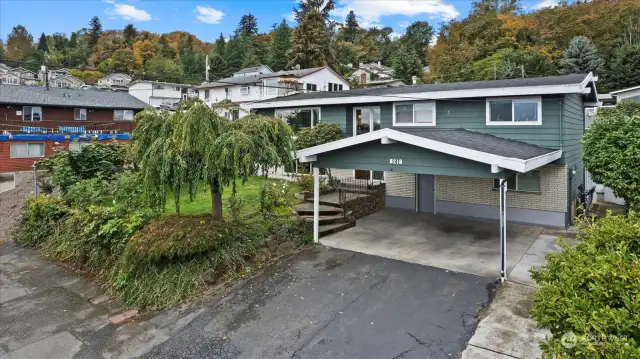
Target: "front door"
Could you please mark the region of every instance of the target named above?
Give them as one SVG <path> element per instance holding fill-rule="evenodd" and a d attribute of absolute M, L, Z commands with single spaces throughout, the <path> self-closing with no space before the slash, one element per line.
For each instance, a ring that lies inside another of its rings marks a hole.
<path fill-rule="evenodd" d="M 418 174 L 418 211 L 423 212 L 434 213 L 435 207 L 434 194 L 435 190 L 434 183 L 434 175 L 430 175 Z"/>
<path fill-rule="evenodd" d="M 354 108 L 354 122 L 353 135 L 355 136 L 381 129 L 380 107 L 360 107 Z M 356 179 L 363 179 L 371 181 L 374 180 L 383 180 L 384 172 L 380 171 L 359 170 L 355 170 L 354 175 Z"/>

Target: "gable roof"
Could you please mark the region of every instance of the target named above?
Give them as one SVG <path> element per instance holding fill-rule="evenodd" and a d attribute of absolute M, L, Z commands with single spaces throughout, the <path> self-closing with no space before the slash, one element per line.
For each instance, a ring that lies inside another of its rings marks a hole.
<path fill-rule="evenodd" d="M 296 151 L 296 157 L 302 162 L 316 161 L 318 155 L 324 153 L 378 140 L 383 144 L 391 144 L 397 142 L 405 143 L 425 149 L 492 165 L 492 171 L 498 172 L 502 169 L 508 169 L 522 173 L 530 171 L 561 158 L 562 150 L 551 149 L 513 140 L 463 129 L 447 130 L 426 130 L 409 133 L 387 128 Z"/>
<path fill-rule="evenodd" d="M 632 87 L 619 90 L 610 92 L 611 95 L 616 95 L 622 93 L 636 90 L 640 89 L 640 86 L 634 86 L 636 87 Z"/>
<path fill-rule="evenodd" d="M 111 73 L 107 75 L 99 79 L 99 80 L 108 79 L 118 76 L 125 77 L 129 79 L 132 77 L 124 73 Z"/>
<path fill-rule="evenodd" d="M 78 89 L 58 88 L 52 87 L 48 90 L 43 86 L 21 86 L 0 84 L 0 103 L 7 104 L 70 107 L 124 109 L 142 109 L 148 106 L 148 104 L 134 97 L 126 92 L 118 92 L 107 90 L 100 90 L 90 89 L 86 90 Z"/>
<path fill-rule="evenodd" d="M 256 72 L 263 68 L 265 68 L 269 70 L 270 72 L 274 72 L 266 65 L 260 65 L 258 66 L 250 67 L 241 69 L 235 72 L 234 73 L 234 74 L 238 74 L 247 73 Z"/>
<path fill-rule="evenodd" d="M 259 101 L 251 105 L 251 109 L 260 108 L 288 107 L 353 103 L 392 102 L 418 100 L 484 97 L 513 96 L 576 93 L 591 94 L 597 98 L 593 74 L 576 74 L 557 76 L 518 79 L 462 82 L 418 85 L 400 87 L 368 88 L 334 92 L 319 92 L 303 93 Z"/>
<path fill-rule="evenodd" d="M 158 84 L 159 85 L 177 86 L 189 88 L 193 88 L 194 86 L 193 85 L 177 83 L 173 83 L 157 81 L 145 80 L 136 80 L 130 83 L 126 86 L 132 86 L 138 83 Z"/>
<path fill-rule="evenodd" d="M 230 86 L 239 85 L 244 85 L 256 83 L 260 83 L 263 79 L 277 77 L 288 76 L 300 78 L 314 73 L 324 69 L 328 69 L 335 74 L 335 72 L 328 67 L 317 67 L 313 68 L 296 70 L 284 70 L 276 72 L 257 75 L 230 77 L 217 80 L 209 83 L 205 83 L 198 86 L 195 88 L 201 89 Z M 337 76 L 348 84 L 342 77 L 337 74 L 335 75 Z"/>
<path fill-rule="evenodd" d="M 71 75 L 61 75 L 63 76 L 58 76 L 52 79 L 50 79 L 50 82 L 58 81 L 63 80 L 69 80 L 72 82 L 73 82 L 84 85 L 85 83 L 81 80 Z"/>

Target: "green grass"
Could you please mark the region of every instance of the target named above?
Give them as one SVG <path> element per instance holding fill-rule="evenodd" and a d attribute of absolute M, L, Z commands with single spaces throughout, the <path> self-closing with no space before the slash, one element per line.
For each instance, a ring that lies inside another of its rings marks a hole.
<path fill-rule="evenodd" d="M 244 202 L 244 205 L 242 213 L 246 215 L 256 213 L 259 208 L 259 196 L 261 186 L 266 183 L 281 183 L 282 180 L 270 179 L 265 179 L 261 176 L 251 177 L 244 185 L 238 180 L 236 189 L 237 191 L 236 196 Z M 198 191 L 193 201 L 190 201 L 189 194 L 185 191 L 180 198 L 180 212 L 183 214 L 202 214 L 211 213 L 211 196 L 209 188 L 205 183 L 198 187 Z M 223 211 L 223 215 L 227 215 L 229 211 L 228 204 L 229 198 L 233 192 L 230 185 L 223 189 L 222 195 Z M 167 198 L 166 213 L 171 214 L 175 213 L 175 207 L 172 194 L 168 194 Z M 291 185 L 296 185 L 292 181 Z"/>

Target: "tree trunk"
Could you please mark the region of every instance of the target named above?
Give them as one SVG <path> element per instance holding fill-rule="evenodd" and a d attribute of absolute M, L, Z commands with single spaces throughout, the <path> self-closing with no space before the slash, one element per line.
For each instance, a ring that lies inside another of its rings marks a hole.
<path fill-rule="evenodd" d="M 211 199 L 212 207 L 212 216 L 217 219 L 223 219 L 222 210 L 222 199 L 219 184 L 217 180 L 214 180 L 210 182 Z"/>

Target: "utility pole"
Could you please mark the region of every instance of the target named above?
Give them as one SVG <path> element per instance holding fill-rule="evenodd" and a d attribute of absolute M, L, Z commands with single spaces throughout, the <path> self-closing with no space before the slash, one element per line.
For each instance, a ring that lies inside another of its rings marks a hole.
<path fill-rule="evenodd" d="M 209 62 L 208 53 L 205 58 L 205 82 L 209 82 Z"/>
<path fill-rule="evenodd" d="M 521 74 L 522 78 L 525 78 L 525 73 L 523 64 L 520 65 L 521 70 Z"/>

